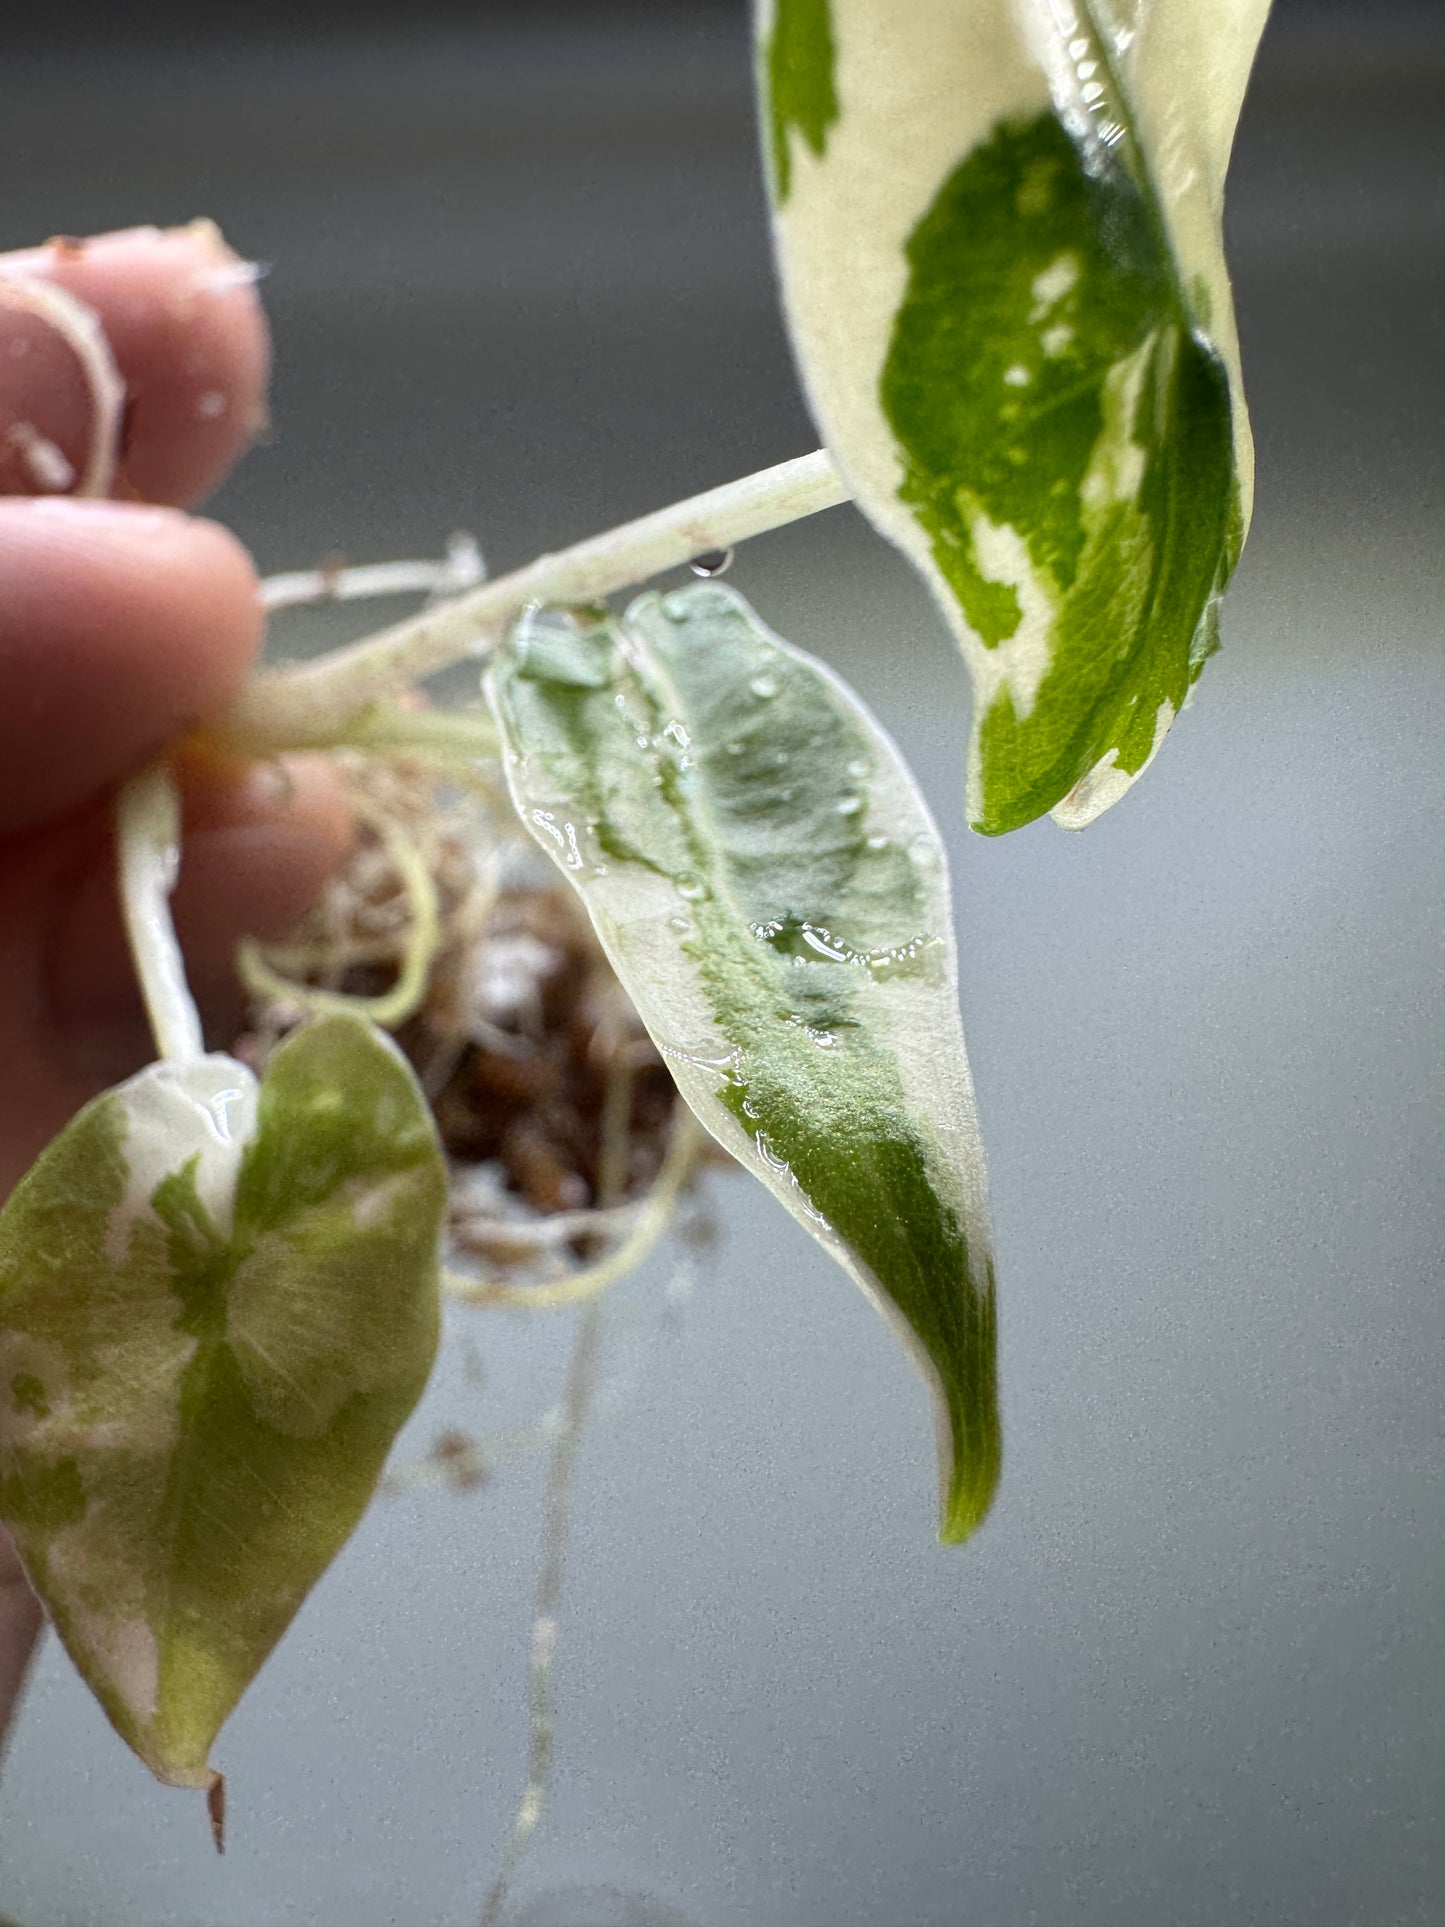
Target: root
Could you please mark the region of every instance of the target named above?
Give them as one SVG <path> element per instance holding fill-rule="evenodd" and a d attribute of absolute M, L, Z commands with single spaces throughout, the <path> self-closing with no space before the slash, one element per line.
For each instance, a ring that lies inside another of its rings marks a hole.
<path fill-rule="evenodd" d="M 100 498 L 110 494 L 119 463 L 120 430 L 126 390 L 100 322 L 94 310 L 57 286 L 38 279 L 14 274 L 0 277 L 0 304 L 33 314 L 49 325 L 70 349 L 84 379 L 91 404 L 90 440 L 78 477 L 63 454 L 27 423 L 18 423 L 11 431 L 11 439 L 28 463 L 42 493 L 64 493 L 73 481 L 70 491 L 75 497 Z"/>
<path fill-rule="evenodd" d="M 481 1281 L 451 1270 L 444 1274 L 444 1289 L 460 1303 L 534 1310 L 574 1306 L 592 1300 L 641 1266 L 657 1246 L 671 1224 L 683 1193 L 697 1172 L 707 1143 L 703 1131 L 680 1100 L 668 1153 L 657 1178 L 643 1202 L 628 1215 L 632 1229 L 607 1257 L 551 1282 L 531 1285 Z M 571 1215 L 592 1237 L 603 1220 L 617 1221 L 619 1214 L 602 1210 Z"/>
<path fill-rule="evenodd" d="M 433 599 L 459 594 L 484 582 L 487 572 L 479 547 L 473 537 L 460 532 L 449 539 L 445 556 L 440 560 L 403 561 L 351 567 L 339 562 L 312 570 L 274 575 L 261 581 L 260 600 L 266 613 L 339 601 L 377 599 L 395 595 L 421 594 Z"/>
<path fill-rule="evenodd" d="M 660 1241 L 699 1168 L 706 1139 L 680 1104 L 671 1077 L 611 970 L 574 895 L 518 837 L 507 811 L 490 808 L 471 715 L 402 711 L 392 720 L 399 732 L 419 721 L 440 726 L 421 754 L 336 753 L 363 828 L 352 861 L 286 944 L 244 947 L 240 968 L 253 1000 L 252 1028 L 238 1049 L 257 1069 L 279 1037 L 311 1011 L 345 1008 L 391 1027 L 427 1093 L 452 1168 L 448 1287 L 459 1303 L 535 1310 L 587 1302 L 642 1262 Z"/>
<path fill-rule="evenodd" d="M 397 876 L 408 912 L 393 986 L 383 994 L 371 995 L 314 987 L 285 977 L 267 961 L 265 950 L 252 939 L 245 940 L 238 951 L 238 967 L 244 985 L 252 995 L 280 1005 L 292 1004 L 305 1013 L 342 1010 L 368 1017 L 381 1026 L 394 1029 L 414 1014 L 424 999 L 441 940 L 441 917 L 438 891 L 422 852 L 402 822 L 358 793 L 351 798 L 351 806 L 362 824 L 371 829 Z"/>

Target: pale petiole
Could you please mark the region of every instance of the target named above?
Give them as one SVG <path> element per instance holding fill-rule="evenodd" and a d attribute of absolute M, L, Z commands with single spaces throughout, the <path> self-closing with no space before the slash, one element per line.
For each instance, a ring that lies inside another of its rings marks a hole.
<path fill-rule="evenodd" d="M 310 663 L 273 669 L 256 678 L 234 707 L 213 726 L 212 734 L 233 750 L 256 755 L 350 742 L 357 719 L 460 660 L 485 652 L 531 607 L 594 602 L 692 560 L 845 501 L 850 495 L 826 451 L 816 451 L 691 498 L 557 552 Z"/>

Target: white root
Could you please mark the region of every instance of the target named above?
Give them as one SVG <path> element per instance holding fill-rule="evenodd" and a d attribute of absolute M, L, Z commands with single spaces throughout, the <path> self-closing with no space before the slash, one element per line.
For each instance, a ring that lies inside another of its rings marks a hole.
<path fill-rule="evenodd" d="M 269 614 L 290 608 L 418 593 L 433 599 L 461 594 L 486 580 L 486 565 L 475 539 L 463 532 L 451 536 L 444 558 L 347 567 L 342 565 L 274 575 L 263 579 L 260 588 L 261 607 Z"/>
<path fill-rule="evenodd" d="M 367 997 L 336 990 L 319 989 L 286 978 L 271 965 L 262 946 L 250 938 L 241 944 L 236 962 L 243 982 L 253 996 L 306 1011 L 349 1011 L 393 1030 L 415 1012 L 426 995 L 431 970 L 441 944 L 441 913 L 439 893 L 428 863 L 412 836 L 393 815 L 357 792 L 350 799 L 352 808 L 361 822 L 374 831 L 401 884 L 410 915 L 395 984 L 382 995 Z"/>
<path fill-rule="evenodd" d="M 19 424 L 11 431 L 43 493 L 60 493 L 74 480 L 74 496 L 94 499 L 110 495 L 118 468 L 125 387 L 96 311 L 50 282 L 13 272 L 0 276 L 0 305 L 38 316 L 59 335 L 74 356 L 86 384 L 91 407 L 90 441 L 77 479 L 67 459 L 30 424 Z M 63 478 L 56 458 L 68 472 Z M 56 485 L 47 481 L 46 469 Z"/>
<path fill-rule="evenodd" d="M 603 1260 L 558 1279 L 529 1286 L 477 1279 L 455 1271 L 446 1271 L 442 1281 L 447 1294 L 460 1303 L 528 1310 L 559 1309 L 593 1301 L 641 1266 L 661 1240 L 673 1220 L 680 1196 L 697 1169 L 708 1139 L 680 1098 L 664 1163 L 650 1190 L 633 1210 L 627 1236 Z M 588 1219 L 587 1229 L 602 1232 L 619 1221 L 607 1210 L 567 1215 Z"/>

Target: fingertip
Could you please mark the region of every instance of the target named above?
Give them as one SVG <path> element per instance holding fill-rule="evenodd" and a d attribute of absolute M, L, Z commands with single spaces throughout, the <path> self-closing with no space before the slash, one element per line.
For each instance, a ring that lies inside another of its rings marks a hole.
<path fill-rule="evenodd" d="M 197 500 L 214 488 L 263 427 L 270 362 L 269 334 L 255 285 L 259 270 L 231 249 L 212 222 L 198 221 L 177 229 L 138 228 L 83 240 L 58 239 L 0 260 L 0 411 L 32 427 L 78 470 L 91 418 L 85 383 L 34 319 L 6 314 L 4 281 L 31 278 L 51 283 L 95 311 L 126 387 L 128 409 L 116 494 L 176 506 Z M 0 476 L 0 484 L 26 492 L 38 484 L 21 470 Z"/>

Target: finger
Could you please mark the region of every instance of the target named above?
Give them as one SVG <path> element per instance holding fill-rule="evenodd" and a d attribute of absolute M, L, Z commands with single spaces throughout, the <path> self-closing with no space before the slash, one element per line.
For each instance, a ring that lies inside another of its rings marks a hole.
<path fill-rule="evenodd" d="M 65 483 L 47 486 L 48 447 L 77 473 L 83 469 L 92 421 L 88 390 L 74 354 L 45 320 L 4 302 L 5 279 L 37 279 L 57 286 L 96 312 L 125 385 L 128 401 L 117 495 L 173 505 L 196 501 L 213 489 L 264 424 L 270 345 L 254 284 L 255 270 L 230 249 L 210 222 L 198 222 L 179 230 L 138 229 L 82 241 L 54 241 L 39 249 L 0 256 L 0 493 L 64 492 Z"/>
<path fill-rule="evenodd" d="M 190 980 L 211 1038 L 220 1049 L 233 1047 L 247 1003 L 236 970 L 236 950 L 244 936 L 272 942 L 290 934 L 352 851 L 357 824 L 337 775 L 325 756 L 311 756 L 251 767 L 238 782 L 184 791 L 185 847 L 174 912 Z"/>
<path fill-rule="evenodd" d="M 256 657 L 261 623 L 254 572 L 245 551 L 221 528 L 170 509 L 45 498 L 0 502 L 0 690 L 0 837 L 74 809 L 127 774 L 178 734 L 224 707 L 238 692 Z"/>
<path fill-rule="evenodd" d="M 350 851 L 356 829 L 341 787 L 324 757 L 287 759 L 283 767 L 250 767 L 238 778 L 187 785 L 183 792 L 184 848 L 175 911 L 190 986 L 200 1005 L 210 1046 L 230 1050 L 243 1021 L 245 999 L 234 968 L 237 946 L 245 935 L 273 941 L 292 930 Z M 68 1068 L 97 1082 L 114 1081 L 140 1067 L 154 1054 L 123 933 L 116 891 L 114 848 L 108 820 L 100 816 L 92 835 L 53 883 L 56 911 L 50 942 L 46 1020 L 53 1047 Z"/>

